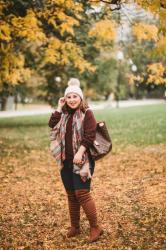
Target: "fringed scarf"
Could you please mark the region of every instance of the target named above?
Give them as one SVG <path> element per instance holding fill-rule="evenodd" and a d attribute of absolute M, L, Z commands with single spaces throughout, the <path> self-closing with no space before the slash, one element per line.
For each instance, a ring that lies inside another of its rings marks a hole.
<path fill-rule="evenodd" d="M 50 145 L 50 149 L 53 155 L 56 160 L 58 167 L 59 165 L 60 171 L 63 167 L 63 163 L 65 159 L 65 137 L 67 121 L 68 121 L 70 114 L 66 113 L 62 113 L 60 121 L 57 124 L 51 131 L 50 136 L 51 143 Z M 81 145 L 82 138 L 83 136 L 83 122 L 85 114 L 79 109 L 77 109 L 74 114 L 73 117 L 72 129 L 73 139 L 72 143 L 74 156 L 76 154 L 78 150 Z M 90 170 L 90 166 L 87 152 L 85 152 L 83 156 L 83 164 L 81 167 L 75 164 L 73 164 L 73 172 L 77 174 L 80 174 L 80 176 L 87 176 L 87 178 L 91 178 Z"/>

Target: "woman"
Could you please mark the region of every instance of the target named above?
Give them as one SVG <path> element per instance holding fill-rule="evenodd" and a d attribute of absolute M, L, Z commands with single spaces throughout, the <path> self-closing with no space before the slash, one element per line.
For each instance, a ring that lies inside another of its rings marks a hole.
<path fill-rule="evenodd" d="M 95 164 L 90 154 L 89 149 L 95 139 L 96 121 L 92 112 L 85 104 L 82 91 L 79 86 L 80 84 L 79 80 L 75 78 L 71 78 L 65 91 L 64 97 L 59 99 L 57 109 L 51 116 L 49 122 L 49 127 L 53 128 L 54 141 L 53 142 L 53 154 L 60 167 L 62 181 L 67 194 L 71 226 L 68 231 L 67 237 L 73 237 L 80 234 L 80 206 L 82 206 L 90 225 L 90 234 L 89 243 L 96 241 L 103 232 L 103 231 L 97 222 L 97 214 L 94 200 L 93 200 L 90 192 L 91 178 L 93 174 Z"/>

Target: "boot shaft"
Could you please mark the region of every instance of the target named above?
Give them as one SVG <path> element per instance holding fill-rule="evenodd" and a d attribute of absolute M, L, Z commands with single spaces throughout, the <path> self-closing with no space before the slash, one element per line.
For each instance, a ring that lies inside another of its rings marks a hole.
<path fill-rule="evenodd" d="M 76 197 L 83 209 L 86 215 L 90 225 L 90 227 L 97 227 L 97 213 L 95 203 L 91 195 L 89 190 L 84 189 L 82 190 L 77 190 L 75 191 Z"/>

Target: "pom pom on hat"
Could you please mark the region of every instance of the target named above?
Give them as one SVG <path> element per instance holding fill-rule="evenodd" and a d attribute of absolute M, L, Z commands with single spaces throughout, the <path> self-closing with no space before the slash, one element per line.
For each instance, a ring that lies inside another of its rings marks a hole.
<path fill-rule="evenodd" d="M 75 78 L 70 78 L 70 80 L 68 82 L 68 86 L 76 86 L 80 87 L 80 83 L 79 79 Z"/>
<path fill-rule="evenodd" d="M 65 96 L 70 93 L 74 93 L 78 94 L 81 98 L 82 100 L 83 98 L 83 93 L 80 87 L 80 83 L 79 79 L 75 78 L 71 78 L 68 82 L 68 86 L 65 91 L 65 95 L 64 93 Z"/>

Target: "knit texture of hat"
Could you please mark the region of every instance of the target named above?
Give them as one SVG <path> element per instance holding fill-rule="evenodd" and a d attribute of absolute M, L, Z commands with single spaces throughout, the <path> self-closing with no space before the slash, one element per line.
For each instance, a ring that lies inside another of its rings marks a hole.
<path fill-rule="evenodd" d="M 74 93 L 78 94 L 81 98 L 82 100 L 83 98 L 83 93 L 80 87 L 80 83 L 79 79 L 75 78 L 71 78 L 68 82 L 68 87 L 66 89 L 64 94 L 65 96 L 70 93 Z"/>

